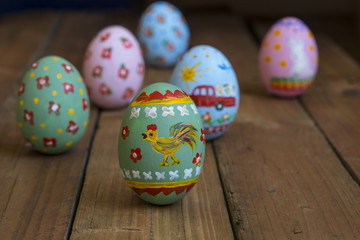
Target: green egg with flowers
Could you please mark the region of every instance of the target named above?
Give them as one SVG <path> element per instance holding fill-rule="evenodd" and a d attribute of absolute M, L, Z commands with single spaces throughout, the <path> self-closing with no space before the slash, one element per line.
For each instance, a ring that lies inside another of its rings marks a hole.
<path fill-rule="evenodd" d="M 22 79 L 18 92 L 16 103 L 17 123 L 28 145 L 32 148 L 46 154 L 56 154 L 64 152 L 75 146 L 84 134 L 89 120 L 90 105 L 87 90 L 81 76 L 77 70 L 70 62 L 63 58 L 56 56 L 47 56 L 33 63 Z"/>

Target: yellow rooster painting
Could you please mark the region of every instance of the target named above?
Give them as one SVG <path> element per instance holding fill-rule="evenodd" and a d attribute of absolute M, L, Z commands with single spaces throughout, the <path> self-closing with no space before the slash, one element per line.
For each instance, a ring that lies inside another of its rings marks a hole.
<path fill-rule="evenodd" d="M 158 137 L 157 126 L 154 124 L 148 125 L 146 132 L 142 133 L 142 141 L 150 141 L 153 149 L 157 152 L 164 155 L 164 160 L 159 165 L 159 167 L 164 166 L 169 166 L 169 163 L 167 161 L 168 157 L 171 157 L 172 161 L 172 165 L 180 164 L 181 160 L 175 157 L 174 155 L 183 144 L 187 144 L 192 151 L 194 148 L 195 150 L 198 138 L 197 129 L 191 124 L 179 123 L 173 125 L 169 128 L 170 133 L 169 137 Z"/>

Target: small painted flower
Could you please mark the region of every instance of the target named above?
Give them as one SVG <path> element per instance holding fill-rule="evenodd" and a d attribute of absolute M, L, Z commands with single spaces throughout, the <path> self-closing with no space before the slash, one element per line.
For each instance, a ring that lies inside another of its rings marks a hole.
<path fill-rule="evenodd" d="M 93 77 L 97 77 L 101 78 L 102 76 L 103 67 L 98 65 L 94 67 L 92 71 L 92 75 Z"/>
<path fill-rule="evenodd" d="M 201 134 L 200 139 L 204 144 L 205 142 L 205 133 L 203 129 L 201 129 Z"/>
<path fill-rule="evenodd" d="M 64 82 L 63 85 L 65 95 L 66 94 L 68 94 L 70 92 L 74 93 L 74 85 L 69 83 Z"/>
<path fill-rule="evenodd" d="M 32 126 L 34 123 L 34 115 L 32 111 L 29 111 L 25 109 L 24 112 L 24 121 L 27 122 L 29 122 Z"/>
<path fill-rule="evenodd" d="M 51 114 L 52 112 L 56 113 L 54 114 L 58 116 L 60 115 L 60 111 L 61 105 L 57 103 L 53 102 L 55 101 L 50 101 L 49 104 L 48 113 Z"/>
<path fill-rule="evenodd" d="M 166 41 L 165 44 L 166 49 L 170 51 L 174 50 L 174 46 L 173 43 L 172 43 L 168 41 Z"/>
<path fill-rule="evenodd" d="M 202 152 L 201 154 L 197 153 L 196 156 L 195 158 L 194 156 L 192 163 L 198 166 L 201 164 Z"/>
<path fill-rule="evenodd" d="M 101 58 L 102 57 L 103 58 L 110 59 L 111 57 L 112 49 L 110 48 L 104 48 L 102 52 Z"/>
<path fill-rule="evenodd" d="M 22 83 L 19 88 L 18 92 L 18 96 L 19 96 L 24 93 L 25 89 L 25 85 L 26 84 Z"/>
<path fill-rule="evenodd" d="M 103 95 L 110 95 L 112 94 L 112 90 L 104 83 L 102 83 L 99 88 L 100 93 Z"/>
<path fill-rule="evenodd" d="M 127 87 L 122 97 L 124 99 L 128 99 L 132 98 L 134 94 L 134 90 L 132 88 L 128 87 L 128 89 Z"/>
<path fill-rule="evenodd" d="M 177 28 L 175 28 L 175 32 L 177 37 L 182 37 L 182 32 Z"/>
<path fill-rule="evenodd" d="M 32 65 L 32 68 L 35 69 L 37 68 L 38 64 L 38 62 L 34 62 Z"/>
<path fill-rule="evenodd" d="M 165 63 L 165 58 L 161 56 L 157 57 L 156 58 L 156 62 L 161 64 Z"/>
<path fill-rule="evenodd" d="M 160 23 L 164 23 L 165 19 L 162 15 L 158 15 L 157 17 L 157 21 Z"/>
<path fill-rule="evenodd" d="M 153 34 L 153 32 L 151 28 L 149 27 L 145 29 L 145 34 L 147 37 L 151 37 Z"/>
<path fill-rule="evenodd" d="M 107 40 L 110 36 L 110 33 L 106 33 L 100 36 L 100 41 L 103 42 Z"/>
<path fill-rule="evenodd" d="M 40 77 L 36 79 L 37 85 L 37 87 L 40 91 L 44 86 L 48 87 L 50 86 L 49 83 L 49 77 L 47 76 L 43 77 Z"/>
<path fill-rule="evenodd" d="M 128 128 L 128 126 L 124 126 L 126 127 L 123 127 L 121 134 L 122 137 L 125 141 L 126 137 L 128 137 L 130 133 L 130 132 Z"/>
<path fill-rule="evenodd" d="M 74 134 L 76 134 L 79 129 L 79 126 L 73 121 L 69 121 L 69 124 L 66 130 L 66 132 Z"/>
<path fill-rule="evenodd" d="M 43 143 L 45 147 L 56 147 L 56 142 L 57 142 L 55 138 L 45 138 L 44 136 L 43 141 Z"/>
<path fill-rule="evenodd" d="M 137 73 L 140 75 L 144 74 L 145 69 L 144 65 L 145 64 L 141 62 L 141 63 L 138 64 L 137 69 Z"/>
<path fill-rule="evenodd" d="M 62 64 L 62 66 L 66 72 L 67 73 L 69 74 L 70 72 L 74 72 L 74 71 L 71 65 L 66 64 Z"/>
<path fill-rule="evenodd" d="M 125 80 L 128 76 L 129 72 L 128 68 L 125 67 L 125 64 L 122 64 L 118 72 L 118 76 L 121 78 Z"/>
<path fill-rule="evenodd" d="M 127 49 L 131 48 L 132 47 L 132 43 L 126 38 L 122 37 L 121 40 L 123 44 L 123 46 Z"/>
<path fill-rule="evenodd" d="M 130 157 L 133 162 L 136 163 L 137 163 L 137 161 L 142 159 L 141 150 L 140 148 L 135 148 L 137 149 L 131 149 L 131 153 Z"/>
<path fill-rule="evenodd" d="M 206 112 L 205 114 L 200 117 L 204 120 L 204 121 L 207 125 L 211 120 L 212 118 L 209 112 Z"/>
<path fill-rule="evenodd" d="M 83 110 L 85 111 L 88 107 L 88 103 L 87 99 L 83 98 L 82 100 L 83 106 Z"/>
<path fill-rule="evenodd" d="M 228 113 L 226 113 L 220 117 L 223 119 L 224 123 L 225 122 L 229 120 L 230 116 Z"/>

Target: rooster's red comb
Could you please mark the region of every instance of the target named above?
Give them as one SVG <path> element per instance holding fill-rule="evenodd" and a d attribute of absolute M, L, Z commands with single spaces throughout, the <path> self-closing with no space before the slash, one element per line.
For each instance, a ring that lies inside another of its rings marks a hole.
<path fill-rule="evenodd" d="M 147 130 L 151 130 L 156 131 L 157 130 L 157 126 L 154 124 L 149 125 L 147 126 Z"/>

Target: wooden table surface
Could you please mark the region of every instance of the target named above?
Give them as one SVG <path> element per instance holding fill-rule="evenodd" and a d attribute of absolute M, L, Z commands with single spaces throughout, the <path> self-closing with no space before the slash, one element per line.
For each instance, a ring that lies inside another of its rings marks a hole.
<path fill-rule="evenodd" d="M 236 71 L 240 85 L 241 97 L 238 114 L 230 129 L 223 137 L 207 143 L 204 170 L 198 183 L 188 195 L 178 202 L 169 206 L 154 206 L 140 200 L 126 184 L 121 174 L 117 157 L 117 139 L 124 110 L 110 111 L 101 110 L 92 105 L 89 124 L 85 137 L 71 150 L 58 156 L 48 156 L 27 149 L 16 122 L 16 95 L 22 76 L 31 63 L 43 56 L 52 54 L 64 57 L 80 69 L 87 44 L 100 29 L 111 24 L 120 24 L 135 32 L 139 14 L 129 11 L 114 10 L 101 12 L 70 12 L 46 11 L 9 14 L 0 17 L 0 229 L 1 239 L 227 239 L 360 239 L 360 69 L 358 63 L 320 32 L 315 32 L 320 54 L 320 66 L 315 82 L 303 96 L 295 99 L 282 99 L 269 96 L 260 79 L 257 62 L 259 43 L 269 25 L 260 21 L 253 21 L 245 25 L 241 18 L 227 14 L 201 14 L 193 13 L 186 16 L 191 29 L 192 45 L 205 44 L 213 45 L 226 55 Z M 159 69 L 146 67 L 144 86 L 157 82 L 168 82 L 173 69 Z"/>

